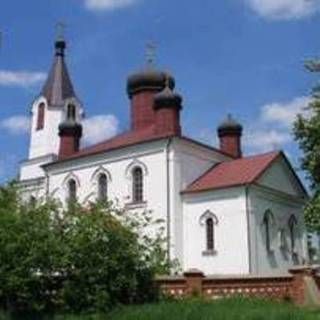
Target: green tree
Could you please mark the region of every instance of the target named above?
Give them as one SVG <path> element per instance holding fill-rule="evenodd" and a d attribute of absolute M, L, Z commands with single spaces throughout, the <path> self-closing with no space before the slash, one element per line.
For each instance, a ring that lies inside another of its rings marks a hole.
<path fill-rule="evenodd" d="M 305 221 L 310 231 L 320 232 L 320 87 L 316 86 L 312 92 L 312 99 L 307 108 L 305 115 L 298 115 L 297 119 L 294 125 L 294 133 L 296 138 L 303 153 L 302 162 L 302 168 L 307 172 L 313 194 L 312 198 L 305 208 Z M 306 68 L 311 72 L 320 72 L 320 61 L 314 60 L 306 62 Z"/>
<path fill-rule="evenodd" d="M 3 309 L 13 311 L 106 311 L 119 304 L 139 303 L 149 301 L 156 298 L 156 293 L 153 287 L 153 280 L 156 273 L 167 272 L 169 267 L 164 249 L 163 227 L 160 221 L 153 221 L 150 211 L 140 214 L 127 212 L 110 203 L 98 203 L 85 208 L 75 204 L 64 210 L 60 204 L 52 201 L 25 204 L 19 201 L 17 189 L 14 184 L 0 188 L 0 304 Z M 148 230 L 153 230 L 150 237 Z"/>

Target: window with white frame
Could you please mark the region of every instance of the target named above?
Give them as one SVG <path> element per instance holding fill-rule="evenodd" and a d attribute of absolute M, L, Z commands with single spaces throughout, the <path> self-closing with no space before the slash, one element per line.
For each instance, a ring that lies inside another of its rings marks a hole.
<path fill-rule="evenodd" d="M 76 109 L 75 105 L 71 104 L 70 103 L 67 107 L 67 119 L 73 121 L 77 120 L 76 119 Z"/>
<path fill-rule="evenodd" d="M 202 253 L 207 255 L 214 254 L 216 251 L 216 227 L 218 224 L 218 220 L 216 216 L 210 211 L 208 209 L 200 218 L 200 223 L 203 227 L 204 225 L 205 241 L 205 249 Z"/>
<path fill-rule="evenodd" d="M 45 114 L 45 105 L 44 103 L 40 103 L 39 107 L 38 105 L 37 115 L 37 119 L 36 130 L 42 130 L 44 128 Z"/>
<path fill-rule="evenodd" d="M 68 193 L 67 199 L 69 204 L 75 203 L 77 200 L 77 185 L 75 179 L 71 179 L 73 178 L 69 179 L 67 183 Z"/>
<path fill-rule="evenodd" d="M 108 182 L 107 175 L 104 173 L 100 173 L 98 177 L 98 190 L 97 195 L 98 201 L 102 202 L 107 200 L 108 186 Z"/>
<path fill-rule="evenodd" d="M 132 171 L 132 199 L 133 203 L 139 203 L 143 202 L 143 194 L 144 190 L 143 179 L 143 172 L 141 167 L 135 167 Z"/>

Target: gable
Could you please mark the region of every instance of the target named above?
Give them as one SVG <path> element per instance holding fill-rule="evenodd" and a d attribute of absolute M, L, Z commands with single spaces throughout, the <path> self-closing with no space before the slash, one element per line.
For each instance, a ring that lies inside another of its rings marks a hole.
<path fill-rule="evenodd" d="M 302 197 L 306 195 L 305 191 L 299 179 L 295 174 L 292 169 L 290 164 L 284 157 L 280 157 L 276 160 L 272 164 L 257 181 L 258 184 L 291 195 Z"/>

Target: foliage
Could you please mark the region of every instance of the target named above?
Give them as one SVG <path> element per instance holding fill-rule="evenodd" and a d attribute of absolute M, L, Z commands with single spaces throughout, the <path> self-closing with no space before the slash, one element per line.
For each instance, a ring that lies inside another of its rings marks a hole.
<path fill-rule="evenodd" d="M 67 210 L 54 201 L 25 204 L 19 201 L 15 184 L 0 189 L 0 304 L 3 309 L 11 311 L 50 311 L 63 310 L 75 312 L 84 311 L 106 311 L 120 304 L 137 303 L 151 301 L 157 296 L 152 284 L 155 273 L 168 271 L 169 266 L 163 247 L 163 228 L 159 225 L 161 221 L 153 221 L 150 213 L 139 214 L 135 213 L 129 214 L 110 203 L 93 204 L 88 208 L 82 208 L 76 204 L 71 204 Z M 147 234 L 146 230 L 154 230 L 152 236 Z"/>
<path fill-rule="evenodd" d="M 315 231 L 320 232 L 320 153 L 320 90 L 317 86 L 313 91 L 313 98 L 306 111 L 306 115 L 298 115 L 294 125 L 294 133 L 296 138 L 303 153 L 302 162 L 302 168 L 307 172 L 313 193 L 312 199 L 305 209 L 305 221 L 310 231 Z M 316 71 L 314 68 L 309 71 Z M 313 63 L 318 66 L 318 63 Z"/>

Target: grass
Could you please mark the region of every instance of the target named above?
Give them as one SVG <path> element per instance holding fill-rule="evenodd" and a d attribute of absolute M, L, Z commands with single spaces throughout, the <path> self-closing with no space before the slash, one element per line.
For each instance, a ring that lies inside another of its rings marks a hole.
<path fill-rule="evenodd" d="M 313 320 L 320 319 L 320 310 L 311 310 L 296 307 L 290 304 L 281 304 L 258 300 L 238 299 L 230 299 L 228 300 L 221 300 L 214 302 L 195 300 L 180 302 L 164 302 L 156 304 L 138 306 L 124 307 L 113 312 L 107 315 L 90 315 L 84 316 L 71 315 L 67 316 L 43 317 L 38 319 L 52 320 Z M 0 315 L 0 320 L 25 320 L 29 319 L 36 320 L 37 318 L 33 317 L 29 318 L 25 316 L 18 318 L 5 317 Z"/>

